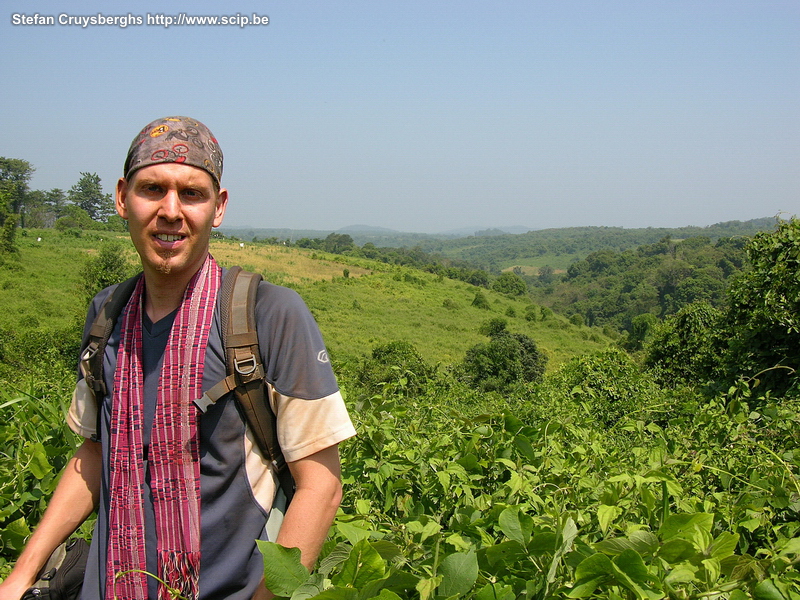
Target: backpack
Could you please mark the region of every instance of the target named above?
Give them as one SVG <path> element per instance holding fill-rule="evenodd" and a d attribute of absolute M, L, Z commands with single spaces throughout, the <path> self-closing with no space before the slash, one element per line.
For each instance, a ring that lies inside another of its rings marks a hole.
<path fill-rule="evenodd" d="M 236 266 L 228 270 L 223 279 L 219 292 L 221 328 L 228 375 L 210 389 L 196 403 L 202 412 L 232 390 L 254 435 L 256 443 L 262 454 L 270 463 L 279 483 L 279 491 L 284 494 L 275 507 L 281 514 L 292 498 L 294 491 L 294 482 L 280 448 L 277 436 L 276 419 L 268 401 L 256 328 L 255 311 L 256 294 L 262 275 L 245 271 Z M 97 398 L 108 394 L 103 374 L 104 351 L 117 320 L 133 292 L 141 273 L 119 284 L 103 303 L 94 320 L 89 331 L 88 341 L 80 357 L 80 368 L 86 382 Z M 280 527 L 279 517 L 275 526 Z"/>

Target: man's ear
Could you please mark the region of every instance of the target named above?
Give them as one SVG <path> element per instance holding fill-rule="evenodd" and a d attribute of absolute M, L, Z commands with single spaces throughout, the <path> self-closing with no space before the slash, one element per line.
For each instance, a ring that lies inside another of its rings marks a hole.
<path fill-rule="evenodd" d="M 120 178 L 117 183 L 115 197 L 115 207 L 119 216 L 125 220 L 128 220 L 127 211 L 127 197 L 126 199 L 128 183 L 124 178 Z"/>
<path fill-rule="evenodd" d="M 228 200 L 228 192 L 226 188 L 221 188 L 216 201 L 215 215 L 212 227 L 218 227 L 222 224 Z"/>

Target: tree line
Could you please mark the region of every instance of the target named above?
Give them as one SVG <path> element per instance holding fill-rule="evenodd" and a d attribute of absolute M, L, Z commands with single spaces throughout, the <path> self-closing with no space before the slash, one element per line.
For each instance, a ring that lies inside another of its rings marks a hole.
<path fill-rule="evenodd" d="M 100 177 L 94 172 L 81 172 L 78 181 L 68 190 L 57 188 L 46 190 L 30 190 L 30 181 L 36 168 L 26 160 L 15 158 L 0 157 L 0 227 L 12 229 L 18 226 L 26 228 L 56 228 L 62 230 L 73 228 L 82 229 L 101 229 L 124 230 L 124 222 L 116 213 L 113 199 L 111 194 L 103 192 Z"/>

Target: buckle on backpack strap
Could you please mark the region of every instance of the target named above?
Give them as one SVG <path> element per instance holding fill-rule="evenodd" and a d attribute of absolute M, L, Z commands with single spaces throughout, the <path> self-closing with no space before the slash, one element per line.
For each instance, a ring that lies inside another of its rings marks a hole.
<path fill-rule="evenodd" d="M 255 356 L 251 354 L 247 357 L 242 359 L 234 359 L 234 367 L 237 373 L 243 376 L 247 376 L 253 374 L 257 367 L 257 362 Z"/>

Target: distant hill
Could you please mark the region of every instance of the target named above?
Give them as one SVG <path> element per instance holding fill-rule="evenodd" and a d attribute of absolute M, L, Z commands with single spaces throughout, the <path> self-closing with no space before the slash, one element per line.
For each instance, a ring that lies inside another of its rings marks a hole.
<path fill-rule="evenodd" d="M 622 251 L 642 245 L 655 243 L 666 237 L 678 240 L 690 237 L 705 236 L 715 241 L 721 237 L 751 236 L 758 232 L 774 229 L 776 222 L 774 216 L 746 221 L 727 221 L 704 227 L 658 228 L 583 227 L 530 230 L 521 226 L 525 233 L 510 233 L 516 228 L 460 229 L 438 234 L 400 232 L 387 228 L 362 225 L 354 225 L 335 230 L 317 230 L 274 228 L 221 227 L 220 231 L 227 236 L 234 236 L 245 241 L 273 239 L 295 242 L 303 238 L 323 239 L 332 233 L 349 234 L 358 247 L 370 243 L 378 247 L 405 248 L 419 247 L 423 251 L 466 262 L 490 270 L 503 270 L 517 266 L 537 269 L 543 265 L 564 271 L 569 265 L 595 251 L 606 250 Z"/>
<path fill-rule="evenodd" d="M 453 239 L 429 239 L 421 243 L 422 250 L 465 261 L 490 270 L 500 270 L 518 266 L 540 267 L 545 265 L 565 270 L 569 265 L 593 252 L 604 250 L 622 251 L 657 242 L 666 237 L 676 240 L 692 237 L 705 236 L 714 241 L 722 237 L 751 236 L 760 231 L 769 231 L 775 229 L 776 221 L 774 216 L 746 221 L 727 221 L 704 227 L 689 226 L 678 228 L 642 228 L 628 229 L 620 227 L 582 227 L 535 230 L 516 235 L 477 235 Z"/>

